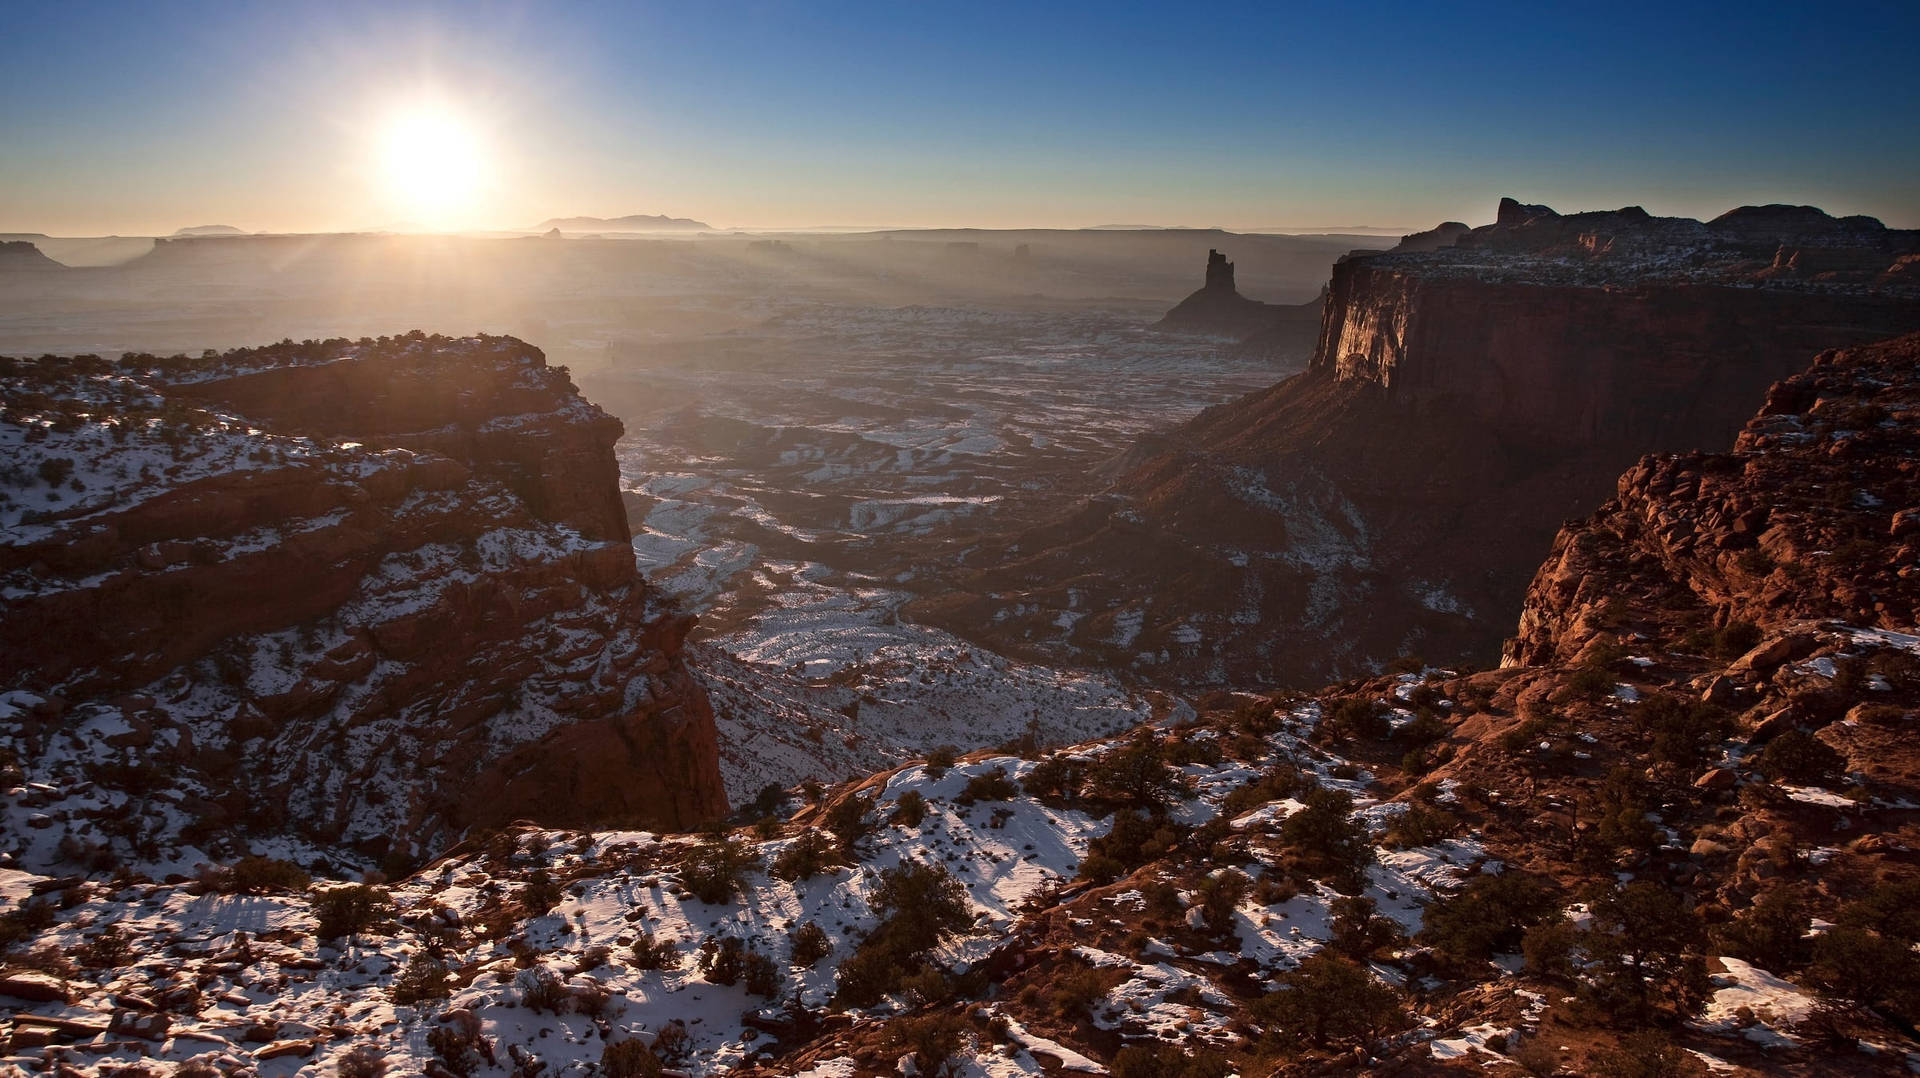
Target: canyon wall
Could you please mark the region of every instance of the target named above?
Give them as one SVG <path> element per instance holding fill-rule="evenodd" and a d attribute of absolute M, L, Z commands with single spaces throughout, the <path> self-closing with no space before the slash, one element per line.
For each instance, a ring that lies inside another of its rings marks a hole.
<path fill-rule="evenodd" d="M 641 578 L 634 567 L 612 450 L 621 425 L 579 397 L 563 370 L 548 367 L 538 350 L 506 337 L 454 340 L 417 336 L 369 341 L 308 342 L 201 359 L 9 361 L 4 440 L 12 460 L 1 482 L 0 686 L 32 697 L 35 720 L 10 734 L 16 754 L 70 752 L 76 789 L 116 774 L 168 775 L 152 813 L 118 838 L 153 848 L 246 846 L 250 836 L 286 834 L 374 858 L 420 856 L 464 830 L 525 818 L 559 826 L 602 822 L 685 830 L 725 811 L 710 707 L 682 660 L 691 621 Z"/>
<path fill-rule="evenodd" d="M 1812 353 L 1920 329 L 1920 234 L 1803 207 L 1746 207 L 1709 222 L 1653 217 L 1638 209 L 1566 215 L 1505 200 L 1495 226 L 1438 228 L 1384 254 L 1356 253 L 1335 266 L 1315 354 L 1306 372 L 1142 442 L 1117 466 L 1113 488 L 1039 529 L 972 551 L 961 587 L 915 604 L 914 614 L 1020 655 L 1122 667 L 1151 682 L 1176 685 L 1309 684 L 1365 672 L 1404 653 L 1450 663 L 1495 661 L 1533 573 L 1562 521 L 1590 512 L 1643 452 L 1724 446 L 1771 383 L 1802 367 Z"/>

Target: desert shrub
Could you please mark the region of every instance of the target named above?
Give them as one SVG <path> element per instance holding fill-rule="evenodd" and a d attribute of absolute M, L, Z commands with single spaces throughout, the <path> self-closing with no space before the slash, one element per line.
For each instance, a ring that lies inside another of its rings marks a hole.
<path fill-rule="evenodd" d="M 895 1019 L 886 1026 L 884 1042 L 889 1052 L 911 1056 L 915 1073 L 926 1078 L 941 1078 L 957 1073 L 959 1056 L 966 1044 L 970 1027 L 965 1016 L 948 1012 L 939 1012 L 922 1016 Z"/>
<path fill-rule="evenodd" d="M 709 982 L 724 986 L 731 986 L 738 983 L 745 971 L 747 949 L 744 941 L 734 937 L 722 939 L 710 936 L 702 942 L 698 952 L 697 966 L 703 978 Z"/>
<path fill-rule="evenodd" d="M 1056 976 L 1045 996 L 1046 1010 L 1055 1017 L 1071 1022 L 1076 1022 L 1087 1015 L 1091 1007 L 1106 996 L 1110 987 L 1110 978 L 1084 959 L 1074 956 Z"/>
<path fill-rule="evenodd" d="M 925 763 L 925 770 L 933 779 L 941 778 L 957 761 L 959 753 L 957 746 L 940 746 L 928 753 Z"/>
<path fill-rule="evenodd" d="M 442 960 L 425 952 L 414 954 L 392 985 L 389 993 L 393 1004 L 409 1006 L 450 997 L 455 979 Z"/>
<path fill-rule="evenodd" d="M 449 1071 L 464 1078 L 470 1077 L 484 1060 L 481 1037 L 477 1030 L 456 1024 L 434 1026 L 427 1034 L 428 1047 Z"/>
<path fill-rule="evenodd" d="M 299 866 L 286 860 L 257 856 L 246 856 L 228 868 L 222 881 L 222 889 L 231 893 L 256 894 L 300 892 L 306 890 L 311 884 L 311 876 Z"/>
<path fill-rule="evenodd" d="M 74 956 L 81 966 L 92 969 L 106 969 L 117 968 L 128 964 L 133 955 L 132 941 L 115 926 L 110 925 L 75 948 Z"/>
<path fill-rule="evenodd" d="M 1095 796 L 1137 809 L 1161 809 L 1175 800 L 1190 796 L 1191 792 L 1185 778 L 1166 763 L 1153 730 L 1144 726 L 1126 744 L 1110 750 L 1094 764 L 1089 773 L 1090 786 Z"/>
<path fill-rule="evenodd" d="M 1811 957 L 1811 943 L 1804 938 L 1811 924 L 1811 918 L 1804 900 L 1794 888 L 1782 886 L 1766 891 L 1748 908 L 1720 927 L 1715 934 L 1716 943 L 1725 953 L 1778 973 L 1785 973 L 1804 965 Z"/>
<path fill-rule="evenodd" d="M 917 828 L 923 823 L 927 813 L 927 802 L 918 790 L 908 790 L 897 799 L 890 820 L 893 825 L 908 829 Z"/>
<path fill-rule="evenodd" d="M 1616 680 L 1611 671 L 1600 665 L 1588 663 L 1575 668 L 1566 680 L 1566 691 L 1570 696 L 1591 700 L 1601 699 L 1615 692 Z"/>
<path fill-rule="evenodd" d="M 1217 1052 L 1203 1048 L 1191 1055 L 1175 1045 L 1165 1044 L 1146 1045 L 1137 1044 L 1124 1047 L 1115 1055 L 1108 1068 L 1113 1078 L 1227 1078 L 1235 1069 L 1226 1057 Z"/>
<path fill-rule="evenodd" d="M 318 922 L 316 934 L 321 940 L 330 940 L 359 934 L 371 930 L 384 920 L 393 907 L 386 890 L 367 884 L 348 884 L 329 888 L 315 893 L 311 903 Z"/>
<path fill-rule="evenodd" d="M 553 879 L 549 871 L 543 868 L 530 873 L 526 882 L 518 891 L 518 899 L 530 916 L 543 916 L 564 899 L 565 893 L 560 884 Z"/>
<path fill-rule="evenodd" d="M 1732 659 L 1741 656 L 1759 644 L 1763 635 L 1759 627 L 1750 621 L 1735 620 L 1720 628 L 1695 630 L 1684 635 L 1678 643 L 1682 649 L 1725 659 Z"/>
<path fill-rule="evenodd" d="M 1649 851 L 1661 844 L 1661 831 L 1647 818 L 1652 806 L 1651 791 L 1646 780 L 1630 768 L 1620 767 L 1611 771 L 1597 790 L 1594 811 L 1595 825 L 1583 837 L 1589 857 L 1596 861 L 1610 860 L 1614 852 L 1622 847 L 1638 851 Z"/>
<path fill-rule="evenodd" d="M 1376 700 L 1366 697 L 1355 697 L 1343 700 L 1333 708 L 1319 728 L 1337 743 L 1348 740 L 1385 740 L 1392 731 L 1384 707 Z"/>
<path fill-rule="evenodd" d="M 872 829 L 868 816 L 875 803 L 873 799 L 849 795 L 838 802 L 829 809 L 822 822 L 824 829 L 839 839 L 842 844 L 851 847 L 855 842 L 871 833 Z"/>
<path fill-rule="evenodd" d="M 1461 826 L 1458 818 L 1439 806 L 1415 800 L 1409 802 L 1406 811 L 1392 818 L 1383 841 L 1390 847 L 1402 849 L 1432 845 L 1456 834 Z"/>
<path fill-rule="evenodd" d="M 1281 988 L 1256 1000 L 1251 1009 L 1255 1020 L 1272 1034 L 1284 1051 L 1304 1042 L 1322 1048 L 1337 1045 L 1364 1044 L 1405 1022 L 1405 1013 L 1395 992 L 1358 965 L 1324 950 L 1303 960 L 1299 966 L 1278 978 Z"/>
<path fill-rule="evenodd" d="M 520 971 L 515 978 L 516 986 L 520 994 L 522 1005 L 537 1013 L 549 1012 L 558 1015 L 566 1012 L 569 1005 L 568 994 L 564 985 L 552 971 L 542 966 L 536 966 Z"/>
<path fill-rule="evenodd" d="M 1845 758 L 1813 733 L 1795 728 L 1780 733 L 1769 741 L 1755 760 L 1755 767 L 1771 781 L 1815 784 L 1830 781 L 1845 768 Z"/>
<path fill-rule="evenodd" d="M 757 951 L 749 949 L 745 957 L 742 980 L 748 993 L 771 999 L 779 995 L 784 981 L 781 970 L 771 958 Z"/>
<path fill-rule="evenodd" d="M 1283 843 L 1323 878 L 1344 890 L 1356 890 L 1364 881 L 1364 870 L 1375 861 L 1374 850 L 1363 827 L 1352 818 L 1352 798 L 1344 792 L 1316 787 L 1301 797 L 1304 807 L 1291 815 L 1281 824 L 1279 836 Z"/>
<path fill-rule="evenodd" d="M 630 948 L 633 967 L 643 970 L 670 970 L 680 967 L 682 957 L 675 940 L 668 938 L 660 938 L 653 932 L 649 930 L 642 932 Z"/>
<path fill-rule="evenodd" d="M 956 799 L 956 804 L 969 805 L 984 801 L 1006 801 L 1020 795 L 1020 787 L 1008 777 L 1006 770 L 1001 767 L 995 767 L 985 772 L 971 776 Z"/>
<path fill-rule="evenodd" d="M 903 978 L 921 970 L 928 955 L 943 939 L 971 927 L 973 919 L 964 888 L 942 866 L 906 861 L 881 873 L 880 883 L 869 898 L 869 905 L 881 919 L 838 971 L 836 1001 L 845 1006 L 869 1007 L 896 989 Z"/>
<path fill-rule="evenodd" d="M 338 1078 L 382 1078 L 388 1066 L 380 1051 L 362 1044 L 350 1050 L 342 1056 L 337 1065 Z M 175 1074 L 182 1075 L 188 1074 L 183 1065 Z"/>
<path fill-rule="evenodd" d="M 17 908 L 0 915 L 0 950 L 4 950 L 30 939 L 54 924 L 56 916 L 53 906 L 44 900 L 34 899 L 24 902 Z"/>
<path fill-rule="evenodd" d="M 1056 754 L 1039 761 L 1025 776 L 1021 784 L 1028 795 L 1050 804 L 1066 804 L 1076 799 L 1085 780 L 1087 769 L 1083 763 Z"/>
<path fill-rule="evenodd" d="M 1814 942 L 1810 979 L 1830 994 L 1866 1005 L 1886 1007 L 1910 1019 L 1920 1015 L 1920 955 L 1912 948 L 1920 939 L 1920 880 L 1883 883 L 1842 909 L 1836 926 Z"/>
<path fill-rule="evenodd" d="M 1576 969 L 1572 955 L 1580 934 L 1573 923 L 1556 911 L 1527 930 L 1521 939 L 1521 950 L 1527 970 L 1537 976 L 1567 981 L 1573 979 Z"/>
<path fill-rule="evenodd" d="M 846 860 L 841 850 L 824 832 L 809 830 L 804 832 L 785 847 L 772 863 L 771 872 L 775 877 L 789 881 L 805 880 L 837 868 Z"/>
<path fill-rule="evenodd" d="M 1233 919 L 1239 904 L 1251 891 L 1251 880 L 1237 869 L 1228 868 L 1206 878 L 1196 889 L 1196 895 L 1206 925 L 1215 932 L 1227 932 L 1233 927 Z"/>
<path fill-rule="evenodd" d="M 1227 796 L 1223 803 L 1223 814 L 1229 817 L 1237 817 L 1264 805 L 1294 796 L 1314 783 L 1295 766 L 1286 762 L 1279 762 L 1267 769 L 1259 778 L 1235 788 Z"/>
<path fill-rule="evenodd" d="M 1117 812 L 1109 832 L 1090 841 L 1088 851 L 1079 868 L 1079 876 L 1098 882 L 1107 882 L 1167 853 L 1180 843 L 1188 832 L 1184 827 L 1168 819 L 1151 817 L 1131 812 Z"/>
<path fill-rule="evenodd" d="M 1589 1061 L 1590 1071 L 1596 1078 L 1694 1078 L 1709 1074 L 1706 1064 L 1689 1052 L 1675 1045 L 1667 1035 L 1655 1031 L 1641 1031 L 1627 1036 L 1595 1053 Z"/>
<path fill-rule="evenodd" d="M 1163 761 L 1175 767 L 1198 765 L 1209 767 L 1218 767 L 1224 762 L 1225 754 L 1217 738 L 1209 736 L 1204 737 L 1193 731 L 1172 733 L 1161 745 L 1161 756 Z"/>
<path fill-rule="evenodd" d="M 1729 717 L 1723 709 L 1700 700 L 1683 700 L 1669 695 L 1651 695 L 1644 700 L 1635 713 L 1636 723 L 1650 735 L 1649 751 L 1654 763 L 1680 771 L 1696 770 L 1708 760 L 1711 747 L 1726 737 L 1729 729 Z"/>
<path fill-rule="evenodd" d="M 626 1040 L 606 1044 L 599 1062 L 600 1072 L 608 1078 L 658 1078 L 663 1072 L 663 1065 L 652 1049 L 638 1040 Z"/>
<path fill-rule="evenodd" d="M 744 886 L 747 874 L 762 868 L 762 861 L 757 852 L 744 840 L 719 833 L 707 835 L 689 854 L 680 869 L 680 881 L 699 901 L 709 904 L 729 903 Z"/>
<path fill-rule="evenodd" d="M 1560 906 L 1552 890 L 1540 880 L 1512 870 L 1496 875 L 1475 875 L 1463 888 L 1426 909 L 1420 940 L 1457 964 L 1474 965 L 1488 961 L 1495 954 L 1518 952 L 1528 929 L 1557 914 Z"/>
<path fill-rule="evenodd" d="M 1383 949 L 1404 942 L 1404 934 L 1396 922 L 1378 915 L 1375 901 L 1367 897 L 1354 896 L 1335 899 L 1331 904 L 1331 945 L 1335 950 L 1356 960 L 1364 960 Z"/>
<path fill-rule="evenodd" d="M 791 944 L 791 959 L 793 964 L 802 968 L 811 968 L 832 951 L 832 944 L 826 933 L 816 922 L 804 922 L 793 932 Z"/>
<path fill-rule="evenodd" d="M 1424 746 L 1445 738 L 1450 732 L 1450 726 L 1428 707 L 1422 705 L 1416 712 L 1415 718 L 1396 732 L 1396 736 L 1413 746 Z M 1421 685 L 1414 694 L 1416 700 L 1423 692 L 1431 693 L 1431 686 Z"/>
<path fill-rule="evenodd" d="M 1689 1018 L 1701 1009 L 1710 990 L 1704 959 L 1698 954 L 1706 935 L 1698 918 L 1675 892 L 1652 882 L 1638 881 L 1604 891 L 1591 904 L 1592 921 L 1580 944 L 1591 961 L 1580 996 L 1618 1022 L 1642 1027 L 1660 1018 Z"/>

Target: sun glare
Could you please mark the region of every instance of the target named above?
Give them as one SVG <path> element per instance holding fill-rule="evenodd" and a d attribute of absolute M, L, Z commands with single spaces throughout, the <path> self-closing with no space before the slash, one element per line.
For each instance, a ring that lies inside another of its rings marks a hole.
<path fill-rule="evenodd" d="M 463 214 L 471 209 L 483 185 L 487 163 L 482 141 L 472 123 L 454 108 L 442 101 L 418 102 L 395 111 L 383 126 L 378 151 L 379 178 L 392 207 L 422 225 L 439 228 L 458 225 Z"/>

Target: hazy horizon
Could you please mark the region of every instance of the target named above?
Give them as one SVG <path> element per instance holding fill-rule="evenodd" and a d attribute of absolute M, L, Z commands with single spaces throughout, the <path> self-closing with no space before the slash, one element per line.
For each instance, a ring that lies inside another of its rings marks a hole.
<path fill-rule="evenodd" d="M 159 235 L 206 223 L 270 232 L 360 231 L 402 221 L 447 230 L 517 230 L 553 216 L 659 214 L 758 230 L 833 227 L 1077 228 L 1136 222 L 1160 226 L 1425 228 L 1445 219 L 1485 222 L 1502 194 L 1574 210 L 1641 204 L 1654 213 L 1709 217 L 1746 202 L 1812 203 L 1836 214 L 1869 213 L 1896 227 L 1920 225 L 1920 139 L 1920 92 L 1904 74 L 1920 11 L 1908 4 L 1853 4 L 1820 16 L 1717 4 L 1610 8 L 1604 20 L 1533 6 L 1489 4 L 1438 14 L 1411 3 L 1367 10 L 1191 11 L 1173 7 L 930 10 L 868 7 L 378 4 L 240 6 L 176 0 L 16 11 L 0 129 L 0 230 L 76 236 Z M 1804 58 L 1845 54 L 1845 65 L 1807 64 Z"/>

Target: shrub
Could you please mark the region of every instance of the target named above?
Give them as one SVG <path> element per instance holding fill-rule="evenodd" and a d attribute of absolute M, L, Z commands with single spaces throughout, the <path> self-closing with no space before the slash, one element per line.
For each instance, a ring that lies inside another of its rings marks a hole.
<path fill-rule="evenodd" d="M 805 922 L 794 931 L 791 943 L 791 959 L 793 964 L 802 968 L 811 968 L 832 951 L 832 944 L 826 933 L 816 922 Z"/>
<path fill-rule="evenodd" d="M 515 978 L 522 1004 L 536 1013 L 549 1012 L 558 1015 L 568 1010 L 568 994 L 564 985 L 553 972 L 540 965 L 519 971 Z"/>
<path fill-rule="evenodd" d="M 918 828 L 924 820 L 927 812 L 927 802 L 918 790 L 908 790 L 897 799 L 890 821 L 894 825 L 908 829 Z"/>
<path fill-rule="evenodd" d="M 682 956 L 674 939 L 659 939 L 653 931 L 642 931 L 640 936 L 631 946 L 632 963 L 635 968 L 643 970 L 671 970 L 680 967 Z"/>
<path fill-rule="evenodd" d="M 384 889 L 365 884 L 351 884 L 328 888 L 315 894 L 311 904 L 318 921 L 316 933 L 321 940 L 330 940 L 359 934 L 370 930 L 383 921 L 392 908 L 390 897 Z"/>
<path fill-rule="evenodd" d="M 1332 902 L 1331 947 L 1355 960 L 1364 960 L 1382 949 L 1400 943 L 1405 937 L 1397 923 L 1377 915 L 1375 900 L 1365 897 L 1341 897 Z"/>
<path fill-rule="evenodd" d="M 1206 878 L 1197 889 L 1197 896 L 1205 923 L 1216 932 L 1227 932 L 1233 927 L 1233 919 L 1239 904 L 1251 891 L 1251 882 L 1247 876 L 1236 869 L 1228 868 Z"/>
<path fill-rule="evenodd" d="M 1728 714 L 1719 707 L 1697 700 L 1681 700 L 1667 695 L 1651 695 L 1635 711 L 1636 723 L 1651 734 L 1649 751 L 1655 763 L 1680 771 L 1696 770 L 1708 760 L 1711 746 L 1727 736 L 1729 725 Z"/>
<path fill-rule="evenodd" d="M 564 890 L 552 877 L 548 870 L 541 868 L 532 872 L 518 894 L 518 899 L 530 916 L 543 916 L 566 897 Z"/>
<path fill-rule="evenodd" d="M 412 957 L 390 989 L 390 998 L 394 1004 L 408 1006 L 449 997 L 454 983 L 454 977 L 441 960 L 425 952 L 419 952 Z"/>
<path fill-rule="evenodd" d="M 1297 968 L 1279 977 L 1280 989 L 1256 1000 L 1252 1008 L 1255 1020 L 1267 1028 L 1285 1048 L 1304 1040 L 1316 1047 L 1366 1043 L 1404 1022 L 1404 1013 L 1397 995 L 1363 968 L 1323 950 L 1303 960 Z"/>
<path fill-rule="evenodd" d="M 1077 798 L 1086 776 L 1086 766 L 1082 763 L 1056 754 L 1041 760 L 1029 771 L 1021 783 L 1027 794 L 1044 802 L 1056 805 L 1070 803 Z"/>
<path fill-rule="evenodd" d="M 1406 811 L 1393 818 L 1389 824 L 1384 841 L 1389 846 L 1402 849 L 1432 845 L 1454 835 L 1459 830 L 1460 822 L 1453 814 L 1438 806 L 1418 801 L 1410 801 Z"/>
<path fill-rule="evenodd" d="M 1225 1078 L 1236 1069 L 1225 1056 L 1204 1048 L 1190 1056 L 1178 1046 L 1167 1044 L 1144 1045 L 1136 1044 L 1124 1047 L 1115 1055 L 1109 1066 L 1109 1073 L 1115 1078 Z"/>
<path fill-rule="evenodd" d="M 838 971 L 836 1000 L 843 1005 L 868 1007 L 897 989 L 902 979 L 922 969 L 927 954 L 947 937 L 971 927 L 972 916 L 964 888 L 941 866 L 906 861 L 881 873 L 880 882 L 868 900 L 871 907 L 881 919 L 852 956 L 842 963 Z"/>
<path fill-rule="evenodd" d="M 983 801 L 1007 801 L 1019 795 L 1020 787 L 1009 778 L 1005 769 L 1001 767 L 996 767 L 971 777 L 955 801 L 961 805 L 970 805 Z"/>
<path fill-rule="evenodd" d="M 884 1043 L 890 1053 L 911 1054 L 915 1073 L 926 1078 L 941 1078 L 957 1073 L 956 1059 L 966 1043 L 969 1024 L 964 1016 L 947 1011 L 918 1017 L 897 1019 L 887 1024 Z"/>
<path fill-rule="evenodd" d="M 1596 1052 L 1590 1060 L 1591 1072 L 1597 1078 L 1692 1078 L 1709 1074 L 1706 1064 L 1692 1054 L 1677 1046 L 1664 1034 L 1652 1030 L 1629 1034 L 1617 1042 Z"/>
<path fill-rule="evenodd" d="M 838 838 L 842 844 L 850 847 L 861 838 L 871 833 L 872 828 L 868 821 L 868 815 L 874 804 L 874 799 L 849 795 L 838 802 L 825 814 L 822 825 L 826 831 Z"/>
<path fill-rule="evenodd" d="M 255 894 L 298 892 L 306 890 L 311 884 L 310 874 L 292 862 L 279 859 L 248 855 L 235 863 L 227 870 L 222 888 L 232 893 Z"/>
<path fill-rule="evenodd" d="M 1364 870 L 1374 862 L 1375 854 L 1364 828 L 1351 818 L 1352 798 L 1344 792 L 1316 787 L 1303 796 L 1304 807 L 1291 815 L 1282 823 L 1279 836 L 1282 842 L 1336 886 L 1355 891 L 1364 881 Z"/>
<path fill-rule="evenodd" d="M 784 979 L 778 966 L 765 954 L 749 949 L 745 957 L 743 979 L 746 989 L 749 993 L 771 999 L 779 995 Z"/>
<path fill-rule="evenodd" d="M 663 1072 L 663 1064 L 651 1048 L 636 1039 L 605 1044 L 600 1061 L 600 1073 L 610 1078 L 658 1078 Z"/>
<path fill-rule="evenodd" d="M 773 876 L 787 881 L 806 880 L 839 867 L 845 859 L 841 850 L 824 832 L 808 830 L 796 838 L 774 859 L 771 869 Z"/>
<path fill-rule="evenodd" d="M 1577 667 L 1569 677 L 1566 686 L 1568 693 L 1573 696 L 1590 700 L 1602 699 L 1615 691 L 1616 681 L 1611 671 L 1603 666 L 1589 663 Z"/>
<path fill-rule="evenodd" d="M 1152 729 L 1143 727 L 1125 745 L 1110 750 L 1095 763 L 1089 774 L 1089 781 L 1096 795 L 1137 809 L 1162 809 L 1173 800 L 1190 796 L 1190 789 L 1182 776 L 1166 764 L 1159 744 Z"/>
<path fill-rule="evenodd" d="M 954 746 L 940 746 L 928 753 L 925 763 L 925 769 L 929 776 L 936 779 L 940 778 L 957 762 L 958 748 Z"/>
<path fill-rule="evenodd" d="M 1235 788 L 1227 796 L 1223 804 L 1223 814 L 1229 817 L 1237 817 L 1264 805 L 1296 795 L 1313 783 L 1292 763 L 1280 762 L 1267 769 L 1258 779 Z"/>
<path fill-rule="evenodd" d="M 82 966 L 92 969 L 112 969 L 127 965 L 133 956 L 132 942 L 115 926 L 110 925 L 75 948 L 74 956 Z"/>
<path fill-rule="evenodd" d="M 1822 934 L 1814 944 L 1809 979 L 1829 994 L 1871 1007 L 1887 1006 L 1906 1017 L 1920 1014 L 1920 959 L 1909 943 L 1855 924 L 1843 923 Z"/>
<path fill-rule="evenodd" d="M 1717 944 L 1727 953 L 1777 973 L 1784 973 L 1804 965 L 1811 956 L 1811 945 L 1804 937 L 1810 927 L 1811 919 L 1804 900 L 1793 888 L 1781 886 L 1765 892 L 1748 908 L 1720 928 L 1716 935 Z"/>
<path fill-rule="evenodd" d="M 1845 766 L 1845 758 L 1812 733 L 1794 727 L 1770 739 L 1755 761 L 1756 768 L 1771 781 L 1816 784 L 1829 781 L 1840 773 Z"/>
<path fill-rule="evenodd" d="M 1154 818 L 1130 812 L 1115 813 L 1109 832 L 1090 841 L 1088 854 L 1079 867 L 1079 876 L 1098 882 L 1107 882 L 1171 851 L 1186 836 L 1186 830 L 1180 825 L 1164 818 Z"/>
<path fill-rule="evenodd" d="M 1320 727 L 1336 742 L 1353 739 L 1368 740 L 1384 740 L 1390 735 L 1391 729 L 1384 708 L 1378 701 L 1368 697 L 1347 698 L 1337 704 Z"/>
<path fill-rule="evenodd" d="M 1582 948 L 1593 962 L 1581 995 L 1617 1021 L 1643 1026 L 1662 1016 L 1687 1019 L 1702 1009 L 1710 988 L 1704 960 L 1698 953 L 1705 933 L 1697 917 L 1674 891 L 1648 881 L 1637 881 L 1604 892 L 1591 904 L 1592 926 L 1582 937 Z"/>
<path fill-rule="evenodd" d="M 699 901 L 709 904 L 729 903 L 743 887 L 747 873 L 760 869 L 763 863 L 757 852 L 743 840 L 719 833 L 709 835 L 691 851 L 680 871 L 681 882 Z"/>
<path fill-rule="evenodd" d="M 711 983 L 726 986 L 737 984 L 745 972 L 747 949 L 743 941 L 734 937 L 719 939 L 710 936 L 702 942 L 698 953 L 697 966 L 703 978 Z"/>
<path fill-rule="evenodd" d="M 338 1078 L 382 1078 L 388 1066 L 380 1051 L 362 1044 L 346 1052 L 337 1064 Z M 175 1073 L 179 1075 L 188 1075 L 185 1065 Z"/>
<path fill-rule="evenodd" d="M 1518 872 L 1509 871 L 1496 875 L 1476 875 L 1459 891 L 1427 908 L 1420 940 L 1454 962 L 1471 965 L 1487 962 L 1494 954 L 1513 953 L 1520 948 L 1527 930 L 1558 913 L 1559 904 L 1552 890 L 1538 880 Z"/>
<path fill-rule="evenodd" d="M 477 1030 L 455 1024 L 437 1025 L 428 1031 L 426 1040 L 429 1048 L 449 1071 L 464 1078 L 473 1074 L 483 1061 L 481 1037 Z"/>

